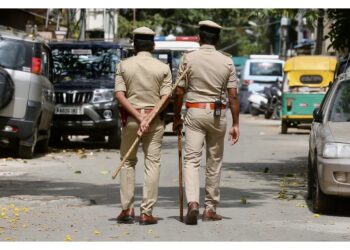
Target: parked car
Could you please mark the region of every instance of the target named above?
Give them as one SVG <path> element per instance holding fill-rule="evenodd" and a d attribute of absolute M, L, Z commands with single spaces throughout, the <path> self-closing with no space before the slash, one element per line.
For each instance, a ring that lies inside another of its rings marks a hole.
<path fill-rule="evenodd" d="M 0 144 L 3 146 L 14 147 L 19 158 L 32 158 L 36 149 L 43 151 L 47 151 L 52 117 L 54 110 L 52 62 L 52 58 L 50 49 L 41 37 L 34 34 L 30 34 L 1 26 L 0 29 Z"/>
<path fill-rule="evenodd" d="M 119 148 L 121 141 L 121 124 L 119 116 L 118 104 L 114 95 L 114 89 L 115 69 L 122 56 L 122 46 L 116 43 L 100 41 L 66 41 L 62 42 L 50 42 L 50 46 L 52 50 L 55 72 L 58 79 L 54 86 L 56 106 L 53 119 L 51 139 L 52 145 L 57 145 L 69 135 L 88 135 L 91 141 L 105 141 L 105 136 L 109 136 L 107 142 L 110 148 Z"/>
<path fill-rule="evenodd" d="M 316 108 L 314 112 L 314 118 L 309 139 L 308 174 L 308 195 L 312 200 L 312 208 L 314 212 L 325 213 L 331 211 L 334 206 L 334 200 L 336 196 L 350 197 L 350 103 L 350 73 L 340 74 L 335 83 L 332 84 L 322 102 L 320 108 Z"/>
<path fill-rule="evenodd" d="M 238 84 L 239 88 L 241 85 L 240 80 L 242 71 L 244 67 L 245 63 L 248 58 L 249 57 L 241 56 L 243 57 L 236 56 L 232 56 L 232 60 L 234 64 L 236 71 Z"/>
<path fill-rule="evenodd" d="M 240 109 L 241 113 L 249 113 L 250 104 L 248 100 L 249 96 L 254 92 L 262 91 L 266 87 L 270 87 L 271 84 L 278 82 L 282 82 L 283 78 L 283 71 L 284 61 L 279 59 L 278 60 L 278 56 L 272 55 L 251 55 L 249 59 L 245 63 L 244 67 L 241 74 L 239 94 L 240 105 Z"/>

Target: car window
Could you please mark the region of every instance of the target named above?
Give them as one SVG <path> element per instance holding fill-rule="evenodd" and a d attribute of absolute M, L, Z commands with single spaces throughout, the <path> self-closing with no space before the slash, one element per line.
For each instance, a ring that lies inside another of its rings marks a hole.
<path fill-rule="evenodd" d="M 251 62 L 250 65 L 250 75 L 257 76 L 282 76 L 282 63 L 272 62 Z"/>
<path fill-rule="evenodd" d="M 331 106 L 329 120 L 333 122 L 350 122 L 350 83 L 349 81 L 345 81 L 341 83 L 340 83 L 334 95 L 334 97 Z"/>
<path fill-rule="evenodd" d="M 41 59 L 41 74 L 47 77 L 48 78 L 50 78 L 50 60 L 49 53 L 47 48 L 43 46 L 42 54 Z"/>
<path fill-rule="evenodd" d="M 114 78 L 116 66 L 120 60 L 120 50 L 118 49 L 95 48 L 83 49 L 61 48 L 56 48 L 52 47 L 52 55 L 54 63 L 55 71 L 60 78 L 60 81 L 70 80 L 73 78 L 92 78 L 101 77 Z"/>
<path fill-rule="evenodd" d="M 327 105 L 331 98 L 334 86 L 337 84 L 335 83 L 331 84 L 330 84 L 328 89 L 320 104 L 320 111 L 324 116 L 325 114 L 325 109 L 327 106 Z"/>
<path fill-rule="evenodd" d="M 20 40 L 8 39 L 0 38 L 0 64 L 2 67 L 30 72 L 31 68 L 31 50 L 32 48 L 31 43 Z"/>

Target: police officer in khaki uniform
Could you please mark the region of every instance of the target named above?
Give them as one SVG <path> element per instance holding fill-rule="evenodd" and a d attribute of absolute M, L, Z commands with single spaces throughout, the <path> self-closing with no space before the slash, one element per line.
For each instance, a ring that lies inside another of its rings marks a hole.
<path fill-rule="evenodd" d="M 180 82 L 179 86 L 176 90 L 175 105 L 175 115 L 173 127 L 174 132 L 182 126 L 181 114 L 180 113 L 184 94 L 186 93 L 186 106 L 187 110 L 185 118 L 186 133 L 185 138 L 184 175 L 186 196 L 188 204 L 188 210 L 185 222 L 190 225 L 196 225 L 199 212 L 199 195 L 200 191 L 199 182 L 199 172 L 203 145 L 206 144 L 205 199 L 205 207 L 202 218 L 203 221 L 210 221 L 221 220 L 223 217 L 216 213 L 216 208 L 220 199 L 219 181 L 220 183 L 220 170 L 222 165 L 225 133 L 226 129 L 226 106 L 229 105 L 233 120 L 229 130 L 230 137 L 229 139 L 232 145 L 238 141 L 239 133 L 239 106 L 237 94 L 237 82 L 235 69 L 230 55 L 222 53 L 216 50 L 215 46 L 218 41 L 221 28 L 221 26 L 211 21 L 208 20 L 199 22 L 199 37 L 200 49 L 196 51 L 190 52 L 184 55 L 179 67 L 178 76 L 188 67 L 190 68 L 187 74 L 187 79 Z M 229 101 L 226 104 L 227 96 Z"/>
<path fill-rule="evenodd" d="M 152 215 L 153 208 L 157 201 L 160 170 L 160 162 L 161 146 L 165 125 L 158 115 L 148 127 L 147 122 L 154 111 L 157 104 L 171 92 L 172 77 L 169 66 L 158 60 L 152 57 L 151 53 L 154 48 L 154 37 L 155 33 L 150 29 L 146 27 L 141 27 L 133 30 L 134 38 L 134 49 L 137 55 L 120 62 L 117 66 L 116 80 L 115 85 L 116 97 L 127 115 L 122 118 L 126 120 L 125 125 L 122 130 L 122 142 L 120 152 L 122 159 L 137 137 L 137 133 L 141 131 L 144 133 L 141 139 L 144 156 L 144 174 L 143 197 L 140 210 L 140 218 L 139 223 L 142 225 L 154 224 L 158 222 Z M 137 161 L 137 147 L 135 147 L 130 156 L 121 170 L 120 192 L 122 211 L 117 218 L 118 223 L 133 223 L 135 218 L 134 207 L 135 175 L 135 168 Z"/>

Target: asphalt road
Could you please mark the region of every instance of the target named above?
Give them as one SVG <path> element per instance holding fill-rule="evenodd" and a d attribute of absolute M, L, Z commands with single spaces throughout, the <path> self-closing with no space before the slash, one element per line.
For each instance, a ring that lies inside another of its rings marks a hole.
<path fill-rule="evenodd" d="M 34 159 L 26 160 L 11 158 L 11 152 L 2 149 L 0 155 L 0 241 L 195 241 L 348 241 L 350 237 L 350 220 L 349 205 L 341 203 L 337 212 L 331 215 L 320 215 L 312 213 L 306 200 L 306 170 L 308 130 L 290 130 L 288 135 L 281 135 L 279 122 L 243 114 L 240 118 L 241 136 L 237 145 L 231 147 L 226 140 L 221 186 L 221 202 L 217 212 L 224 216 L 224 220 L 217 222 L 199 222 L 197 226 L 187 226 L 179 221 L 178 190 L 177 137 L 167 134 L 164 138 L 161 177 L 159 191 L 159 200 L 153 213 L 159 220 L 158 225 L 142 226 L 136 223 L 132 225 L 118 225 L 115 219 L 120 210 L 119 199 L 119 181 L 112 181 L 111 176 L 119 161 L 119 151 L 104 149 L 102 144 L 93 144 L 73 141 L 59 148 L 53 148 L 49 154 L 39 155 Z M 137 168 L 136 214 L 139 215 L 139 208 L 142 192 L 143 164 L 141 151 Z M 204 166 L 202 170 L 201 206 L 203 206 L 203 190 Z"/>

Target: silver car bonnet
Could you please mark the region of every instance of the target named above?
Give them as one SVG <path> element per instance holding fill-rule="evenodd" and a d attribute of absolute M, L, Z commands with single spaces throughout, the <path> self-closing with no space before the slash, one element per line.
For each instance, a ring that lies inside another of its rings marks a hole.
<path fill-rule="evenodd" d="M 328 126 L 333 136 L 334 143 L 335 142 L 350 143 L 350 122 L 328 122 Z"/>

